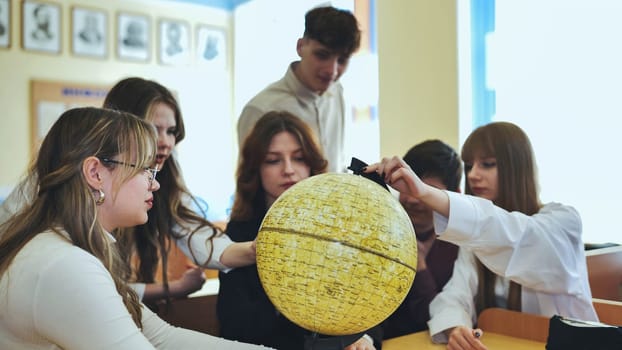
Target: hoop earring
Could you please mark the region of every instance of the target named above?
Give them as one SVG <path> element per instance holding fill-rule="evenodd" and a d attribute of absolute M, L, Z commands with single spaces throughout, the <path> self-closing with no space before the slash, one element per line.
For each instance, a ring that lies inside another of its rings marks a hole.
<path fill-rule="evenodd" d="M 95 205 L 100 205 L 104 203 L 105 199 L 105 193 L 101 190 L 103 189 L 98 189 L 98 197 L 95 202 L 97 204 Z"/>

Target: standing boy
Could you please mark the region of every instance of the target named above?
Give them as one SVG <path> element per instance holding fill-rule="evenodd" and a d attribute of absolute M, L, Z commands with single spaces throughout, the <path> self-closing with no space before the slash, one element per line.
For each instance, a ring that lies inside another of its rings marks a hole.
<path fill-rule="evenodd" d="M 351 56 L 359 47 L 361 35 L 356 18 L 351 12 L 331 7 L 318 7 L 307 12 L 305 16 L 305 29 L 303 37 L 297 40 L 296 49 L 300 60 L 291 63 L 284 77 L 268 86 L 247 103 L 238 119 L 238 140 L 240 146 L 258 119 L 268 111 L 288 111 L 305 121 L 315 132 L 329 162 L 329 171 L 345 171 L 344 140 L 345 116 L 345 105 L 342 87 L 338 80 L 346 70 Z"/>

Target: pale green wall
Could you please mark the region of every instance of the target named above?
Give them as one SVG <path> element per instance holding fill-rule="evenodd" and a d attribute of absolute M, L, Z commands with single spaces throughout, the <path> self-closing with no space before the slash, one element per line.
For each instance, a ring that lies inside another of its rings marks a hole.
<path fill-rule="evenodd" d="M 380 152 L 382 156 L 402 155 L 414 144 L 429 138 L 439 138 L 457 149 L 459 145 L 456 18 L 456 2 L 452 0 L 377 0 L 379 79 Z"/>

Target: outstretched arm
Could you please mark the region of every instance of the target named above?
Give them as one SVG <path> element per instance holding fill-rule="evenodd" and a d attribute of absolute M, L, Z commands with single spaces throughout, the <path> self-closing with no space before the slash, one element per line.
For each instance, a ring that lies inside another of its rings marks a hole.
<path fill-rule="evenodd" d="M 256 258 L 255 241 L 250 241 L 246 242 L 236 242 L 230 245 L 225 249 L 220 258 L 220 262 L 224 265 L 233 268 L 237 267 L 241 267 L 250 265 L 255 264 Z"/>

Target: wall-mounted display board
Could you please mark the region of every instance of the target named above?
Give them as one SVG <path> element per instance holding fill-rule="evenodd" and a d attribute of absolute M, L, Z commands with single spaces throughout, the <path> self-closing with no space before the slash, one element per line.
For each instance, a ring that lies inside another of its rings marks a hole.
<path fill-rule="evenodd" d="M 31 104 L 30 108 L 31 120 L 31 135 L 32 145 L 31 150 L 33 155 L 38 148 L 40 143 L 45 136 L 52 125 L 63 112 L 71 108 L 89 106 L 101 107 L 108 91 L 111 87 L 103 85 L 85 84 L 66 82 L 53 81 L 31 80 Z"/>

